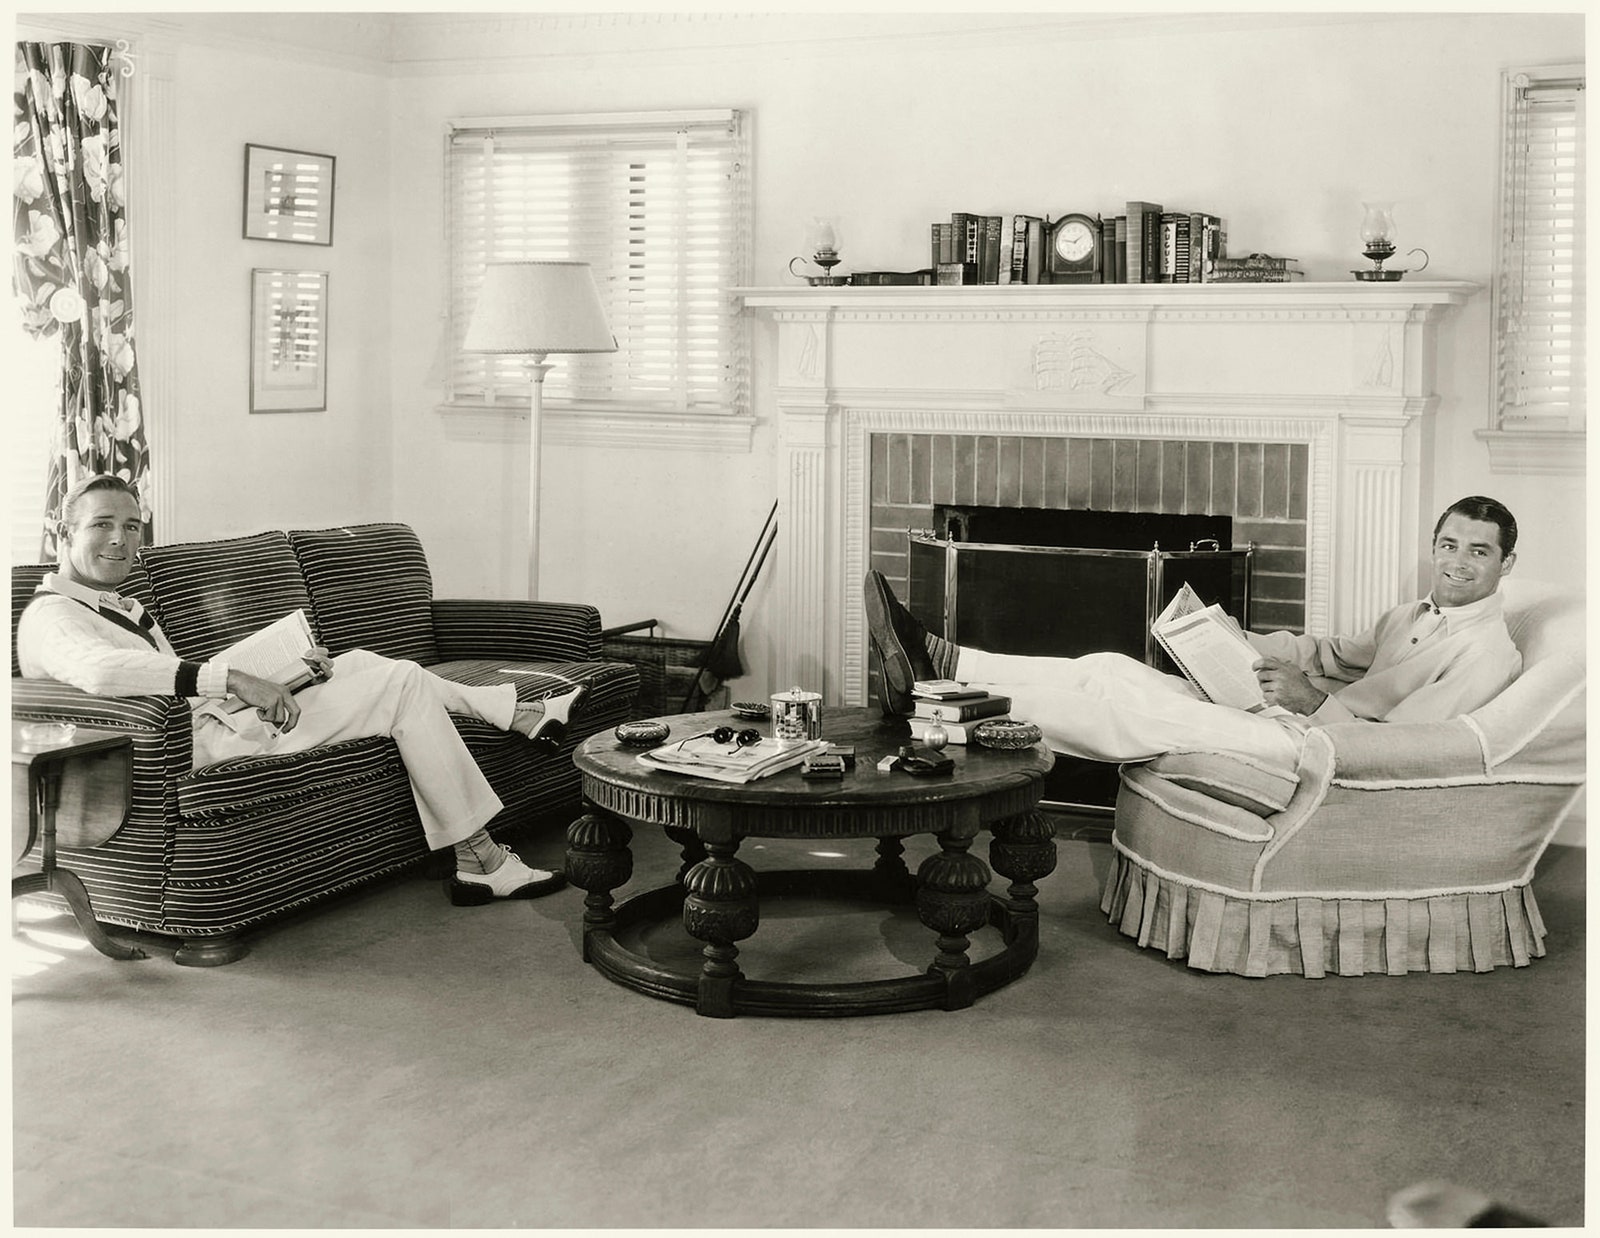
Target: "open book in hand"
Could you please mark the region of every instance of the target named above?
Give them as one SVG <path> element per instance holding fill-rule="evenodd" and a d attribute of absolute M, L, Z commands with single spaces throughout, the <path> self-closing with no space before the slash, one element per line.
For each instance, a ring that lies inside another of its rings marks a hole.
<path fill-rule="evenodd" d="M 304 609 L 297 609 L 222 651 L 217 658 L 226 662 L 231 670 L 237 670 L 284 685 L 293 693 L 327 678 L 316 666 L 306 661 L 306 656 L 316 645 Z M 230 695 L 221 702 L 221 708 L 230 713 L 236 713 L 251 707 L 237 695 Z"/>
<path fill-rule="evenodd" d="M 1212 702 L 1254 712 L 1273 714 L 1287 712 L 1267 704 L 1253 667 L 1263 656 L 1248 642 L 1236 620 L 1217 604 L 1204 605 L 1189 584 L 1185 582 L 1152 626 L 1152 634 L 1187 677 Z"/>

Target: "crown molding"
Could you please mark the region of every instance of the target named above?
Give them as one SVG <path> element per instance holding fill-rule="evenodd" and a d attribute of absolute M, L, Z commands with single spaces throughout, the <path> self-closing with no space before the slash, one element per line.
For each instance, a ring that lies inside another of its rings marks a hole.
<path fill-rule="evenodd" d="M 290 50 L 296 61 L 353 72 L 382 76 L 391 75 L 392 14 L 372 13 L 266 12 L 251 13 L 26 13 L 16 15 L 17 37 L 26 39 L 69 38 L 100 40 L 123 38 L 161 47 L 183 45 L 246 54 L 275 56 Z"/>
<path fill-rule="evenodd" d="M 514 72 L 531 67 L 644 57 L 659 65 L 699 61 L 775 48 L 787 56 L 832 57 L 859 54 L 907 56 L 944 47 L 968 51 L 1016 47 L 1044 42 L 1099 40 L 1132 36 L 1229 34 L 1250 30 L 1406 20 L 1408 14 L 1288 13 L 1140 13 L 1130 14 L 918 12 L 832 13 L 637 12 L 461 15 L 438 13 L 392 15 L 394 35 L 391 63 L 396 76 L 452 75 L 467 72 Z"/>

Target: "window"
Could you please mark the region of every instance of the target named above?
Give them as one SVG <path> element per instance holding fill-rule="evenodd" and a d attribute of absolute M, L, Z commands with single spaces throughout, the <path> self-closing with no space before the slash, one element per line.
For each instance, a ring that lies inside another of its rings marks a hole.
<path fill-rule="evenodd" d="M 527 399 L 523 358 L 465 352 L 461 347 L 487 260 L 576 260 L 591 263 L 619 350 L 615 353 L 563 355 L 544 381 L 544 410 L 698 418 L 747 416 L 748 356 L 744 322 L 729 289 L 746 282 L 749 244 L 748 177 L 742 113 L 733 111 L 468 119 L 452 122 L 448 136 L 447 181 L 451 271 L 449 404 L 470 406 Z"/>
<path fill-rule="evenodd" d="M 1515 71 L 1506 74 L 1500 225 L 1493 319 L 1496 335 L 1496 396 L 1494 425 L 1487 436 L 1498 466 L 1556 471 L 1563 457 L 1581 468 L 1582 451 L 1573 452 L 1585 429 L 1586 377 L 1585 369 L 1584 84 L 1582 68 Z"/>

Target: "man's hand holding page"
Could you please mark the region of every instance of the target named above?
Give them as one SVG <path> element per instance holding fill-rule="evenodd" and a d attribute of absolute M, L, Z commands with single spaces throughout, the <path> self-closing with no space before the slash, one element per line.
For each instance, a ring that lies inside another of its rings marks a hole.
<path fill-rule="evenodd" d="M 1310 715 L 1327 699 L 1328 693 L 1314 686 L 1302 670 L 1292 664 L 1278 659 L 1264 659 L 1255 663 L 1254 668 L 1265 699 L 1269 705 L 1276 705 L 1297 714 Z"/>

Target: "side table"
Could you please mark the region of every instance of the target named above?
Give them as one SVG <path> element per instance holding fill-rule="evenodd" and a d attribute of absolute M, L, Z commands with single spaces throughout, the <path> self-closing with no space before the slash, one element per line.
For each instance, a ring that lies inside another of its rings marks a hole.
<path fill-rule="evenodd" d="M 147 958 L 144 950 L 114 942 L 95 918 L 89 894 L 77 874 L 56 864 L 57 836 L 64 832 L 73 846 L 97 846 L 120 829 L 131 807 L 133 754 L 131 740 L 123 733 L 80 726 L 53 736 L 32 734 L 46 724 L 13 722 L 12 772 L 13 863 L 20 863 L 36 846 L 40 848 L 40 871 L 13 877 L 12 898 L 43 891 L 63 896 L 87 940 L 104 955 L 120 961 Z"/>

